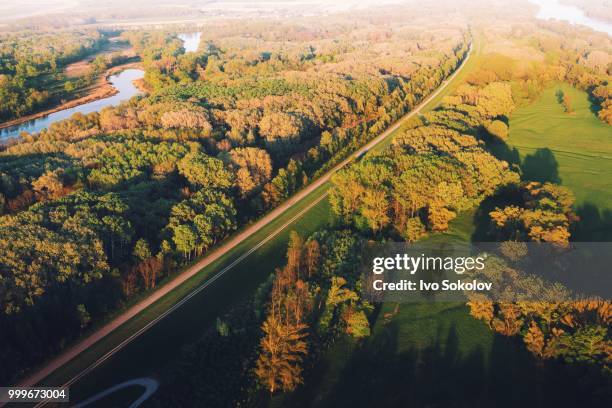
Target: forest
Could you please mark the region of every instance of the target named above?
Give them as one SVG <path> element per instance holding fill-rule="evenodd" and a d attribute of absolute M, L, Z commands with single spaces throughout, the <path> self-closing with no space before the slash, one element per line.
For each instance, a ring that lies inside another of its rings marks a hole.
<path fill-rule="evenodd" d="M 212 328 L 205 321 L 177 350 L 162 350 L 151 375 L 161 383 L 149 406 L 345 406 L 381 400 L 381 407 L 406 397 L 417 406 L 448 406 L 462 388 L 474 396 L 464 406 L 506 406 L 515 402 L 502 385 L 528 389 L 541 406 L 580 405 L 604 406 L 609 399 L 612 353 L 610 300 L 587 295 L 576 301 L 562 283 L 525 275 L 526 243 L 543 243 L 562 255 L 574 242 L 596 237 L 584 233 L 586 220 L 572 188 L 558 175 L 534 177 L 528 166 L 543 156 L 522 157 L 513 145 L 513 113 L 538 101 L 546 91 L 558 87 L 555 106 L 564 117 L 573 118 L 578 104 L 569 88 L 584 95 L 590 117 L 598 126 L 612 126 L 612 44 L 607 36 L 558 22 L 527 20 L 521 14 L 485 23 L 480 14 L 469 20 L 454 14 L 441 25 L 427 4 L 417 11 L 341 14 L 319 19 L 216 21 L 202 30 L 198 50 L 187 53 L 178 35 L 190 27 L 32 31 L 0 32 L 0 121 L 9 121 L 34 113 L 77 94 L 122 58 L 93 57 L 113 39 L 130 48 L 144 73 L 140 95 L 120 104 L 57 122 L 38 133 L 26 133 L 0 147 L 0 367 L 0 382 L 16 381 L 159 288 L 346 159 L 353 158 L 330 177 L 327 200 L 315 208 L 332 220 L 307 232 L 285 230 L 289 241 L 273 248 L 283 261 L 273 265 L 263 253 L 246 261 L 262 263 L 266 279 L 217 316 Z M 459 238 L 473 242 L 500 242 L 500 251 L 487 258 L 487 270 L 477 277 L 494 282 L 500 291 L 516 291 L 550 301 L 500 301 L 472 295 L 438 315 L 416 314 L 414 327 L 399 319 L 419 307 L 371 301 L 360 263 L 368 245 Z M 389 136 L 389 144 L 356 156 L 354 152 L 392 126 L 439 88 L 469 58 L 469 65 L 430 108 L 424 106 Z M 79 78 L 67 79 L 66 65 L 92 57 L 91 69 Z M 505 371 L 494 372 L 492 361 L 501 344 L 512 352 Z M 465 363 L 458 356 L 459 336 L 476 346 Z M 442 327 L 453 313 L 462 314 L 459 326 L 453 320 L 442 346 Z M 400 359 L 396 353 L 404 340 L 409 346 Z"/>
<path fill-rule="evenodd" d="M 573 241 L 572 230 L 582 222 L 576 213 L 572 190 L 552 181 L 532 181 L 518 162 L 508 155 L 509 119 L 516 108 L 537 100 L 542 91 L 561 80 L 589 93 L 599 119 L 608 123 L 610 66 L 591 65 L 576 57 L 576 50 L 559 50 L 559 42 L 542 40 L 541 31 L 529 38 L 542 53 L 552 56 L 547 63 L 522 66 L 516 59 L 494 52 L 487 53 L 474 71 L 438 108 L 404 124 L 387 150 L 370 154 L 333 175 L 329 202 L 335 220 L 332 225 L 305 238 L 292 231 L 287 247 L 286 264 L 274 271 L 253 298 L 221 317 L 200 341 L 183 351 L 181 358 L 168 366 L 167 385 L 155 401 L 159 407 L 169 403 L 188 405 L 197 402 L 224 405 L 265 405 L 270 401 L 301 406 L 309 381 L 318 385 L 323 356 L 338 343 L 367 347 L 375 322 L 380 321 L 381 305 L 368 302 L 358 262 L 365 245 L 374 242 L 412 242 L 445 233 L 459 214 L 474 210 L 479 223 L 473 240 L 501 242 L 499 255 L 488 259 L 485 277 L 501 290 L 518 290 L 550 301 L 498 302 L 475 296 L 466 303 L 471 316 L 484 322 L 489 329 L 528 350 L 535 371 L 547 374 L 536 387 L 553 405 L 565 403 L 553 396 L 562 376 L 580 382 L 581 393 L 565 395 L 569 400 L 581 394 L 585 404 L 603 404 L 609 394 L 611 301 L 591 296 L 571 301 L 567 287 L 528 275 L 521 270 L 527 249 L 523 242 L 545 242 L 562 251 Z M 213 355 L 231 350 L 231 373 L 216 379 L 198 367 L 221 364 Z M 499 398 L 482 390 L 475 401 L 496 403 Z M 172 391 L 180 387 L 208 390 L 197 396 Z M 571 113 L 571 100 L 562 95 L 559 99 L 567 113 Z M 219 381 L 229 385 L 230 393 L 218 393 Z M 332 407 L 334 398 L 321 396 L 318 402 Z M 375 398 L 382 398 L 374 378 Z M 596 55 L 596 50 L 586 50 L 583 55 Z M 515 34 L 523 40 L 525 32 Z"/>
<path fill-rule="evenodd" d="M 347 22 L 324 32 L 306 32 L 304 27 L 282 26 L 265 34 L 269 38 L 245 48 L 216 33 L 208 39 L 204 34 L 199 52 L 186 53 L 175 33 L 136 31 L 121 33 L 121 38 L 129 42 L 142 61 L 148 95 L 111 108 L 57 122 L 37 134 L 23 133 L 20 140 L 5 147 L 0 154 L 0 271 L 2 365 L 13 369 L 2 373 L 14 375 L 53 354 L 116 309 L 164 280 L 244 225 L 269 211 L 362 144 L 374 137 L 432 92 L 466 55 L 468 44 L 464 32 L 452 29 L 433 37 L 405 28 L 396 32 L 353 32 Z M 291 42 L 279 48 L 277 38 L 294 38 Z M 246 32 L 259 32 L 263 27 L 245 27 Z M 420 41 L 417 47 L 405 37 Z M 341 41 L 356 36 L 360 41 Z"/>

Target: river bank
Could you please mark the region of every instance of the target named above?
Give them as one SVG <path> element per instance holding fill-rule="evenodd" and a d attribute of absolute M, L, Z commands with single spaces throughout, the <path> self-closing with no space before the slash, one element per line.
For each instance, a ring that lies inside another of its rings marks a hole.
<path fill-rule="evenodd" d="M 113 96 L 119 93 L 118 89 L 114 87 L 110 81 L 110 77 L 128 69 L 142 69 L 141 62 L 132 62 L 110 68 L 102 75 L 94 86 L 92 91 L 86 95 L 82 97 L 67 101 L 49 109 L 12 120 L 0 123 L 0 129 L 5 129 L 10 127 L 17 126 L 36 119 L 42 118 L 57 112 L 77 107 L 84 104 Z M 142 92 L 147 92 L 143 80 L 137 80 L 133 82 L 137 89 Z"/>

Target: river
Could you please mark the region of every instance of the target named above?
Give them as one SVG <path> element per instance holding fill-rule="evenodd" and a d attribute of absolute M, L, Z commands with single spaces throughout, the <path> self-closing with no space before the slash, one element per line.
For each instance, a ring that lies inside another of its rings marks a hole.
<path fill-rule="evenodd" d="M 182 40 L 184 44 L 185 52 L 194 52 L 198 50 L 202 32 L 192 32 L 190 33 L 182 33 L 178 34 L 178 38 Z"/>
<path fill-rule="evenodd" d="M 69 118 L 75 112 L 87 113 L 98 111 L 105 107 L 115 105 L 140 93 L 132 82 L 143 77 L 144 71 L 136 69 L 128 69 L 108 79 L 119 92 L 113 96 L 101 99 L 71 108 L 63 110 L 13 126 L 0 130 L 0 140 L 17 137 L 23 131 L 33 133 L 49 127 L 52 122 Z M 556 19 L 590 27 L 597 31 L 605 32 L 612 36 L 612 24 L 590 18 L 579 8 L 560 4 L 554 0 L 529 0 L 540 7 L 536 17 L 542 19 Z M 201 38 L 201 32 L 179 33 L 178 36 L 184 43 L 185 52 L 194 52 L 198 50 Z"/>
<path fill-rule="evenodd" d="M 0 129 L 0 140 L 19 137 L 20 133 L 24 131 L 31 133 L 40 132 L 42 129 L 47 128 L 54 122 L 66 119 L 78 112 L 85 114 L 98 111 L 108 106 L 114 106 L 138 94 L 139 90 L 134 86 L 133 81 L 144 77 L 144 71 L 137 69 L 128 69 L 109 77 L 109 82 L 120 92 L 110 97 L 104 98 L 67 109 L 55 112 L 45 116 L 27 121 L 23 123 L 2 129 Z M 198 50 L 201 37 L 201 32 L 191 32 L 189 33 L 180 33 L 178 36 L 184 43 L 185 52 L 194 52 Z"/>
<path fill-rule="evenodd" d="M 604 32 L 612 36 L 612 24 L 604 21 L 592 18 L 586 15 L 584 11 L 577 7 L 573 6 L 560 4 L 557 0 L 529 0 L 540 7 L 536 17 L 541 19 L 548 20 L 553 19 L 562 21 L 566 21 L 574 25 L 581 25 L 589 27 L 596 31 Z"/>
<path fill-rule="evenodd" d="M 67 109 L 55 112 L 48 115 L 6 128 L 0 130 L 0 140 L 5 139 L 18 137 L 23 130 L 30 133 L 40 132 L 43 128 L 47 128 L 54 122 L 66 119 L 78 112 L 85 114 L 101 110 L 105 107 L 116 105 L 123 101 L 127 100 L 136 95 L 140 92 L 132 82 L 143 77 L 144 71 L 137 69 L 127 69 L 119 73 L 109 77 L 109 82 L 119 91 L 115 95 L 90 102 Z"/>

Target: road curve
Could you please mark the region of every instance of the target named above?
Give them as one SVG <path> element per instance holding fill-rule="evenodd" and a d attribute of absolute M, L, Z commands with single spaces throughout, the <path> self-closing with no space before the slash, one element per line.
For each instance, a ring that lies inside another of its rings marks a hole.
<path fill-rule="evenodd" d="M 390 134 L 400 127 L 404 121 L 420 113 L 421 109 L 446 88 L 452 80 L 464 67 L 472 52 L 472 44 L 470 44 L 468 52 L 461 64 L 438 88 L 411 111 L 397 121 L 378 136 L 316 180 L 298 192 L 288 200 L 256 222 L 218 246 L 202 259 L 176 276 L 170 281 L 87 337 L 65 351 L 28 377 L 19 382 L 18 387 L 26 387 L 35 385 L 106 336 L 195 275 L 202 269 L 217 260 L 246 239 L 270 223 L 299 201 L 305 198 L 327 182 L 334 173 L 349 163 L 355 157 L 359 157 L 384 140 Z M 255 246 L 244 253 L 227 266 L 207 280 L 170 308 L 109 351 L 62 386 L 68 387 L 111 357 L 129 343 L 230 270 L 236 265 L 283 230 L 328 195 L 323 191 L 321 196 L 269 235 Z M 37 407 L 45 404 L 41 403 Z"/>
<path fill-rule="evenodd" d="M 134 401 L 129 406 L 129 408 L 137 408 L 152 395 L 156 392 L 160 384 L 155 380 L 151 378 L 138 378 L 132 380 L 126 381 L 116 385 L 89 398 L 75 405 L 74 408 L 84 408 L 116 392 L 129 387 L 140 386 L 144 388 L 144 392 Z"/>

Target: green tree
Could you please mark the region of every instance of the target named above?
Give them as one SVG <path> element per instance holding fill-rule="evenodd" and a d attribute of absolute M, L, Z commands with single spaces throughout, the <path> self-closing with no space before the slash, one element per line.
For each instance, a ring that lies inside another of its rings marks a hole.
<path fill-rule="evenodd" d="M 133 254 L 136 258 L 140 262 L 144 261 L 152 256 L 152 255 L 148 242 L 144 239 L 139 239 L 136 243 L 134 247 Z"/>
<path fill-rule="evenodd" d="M 233 186 L 234 180 L 233 175 L 227 170 L 226 170 L 222 161 L 199 152 L 195 152 L 187 155 L 178 162 L 178 170 L 191 184 L 199 188 L 205 187 L 210 188 L 228 189 Z"/>

